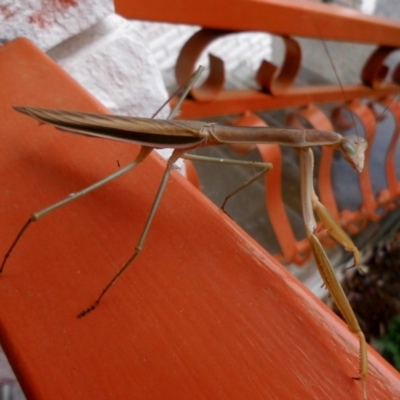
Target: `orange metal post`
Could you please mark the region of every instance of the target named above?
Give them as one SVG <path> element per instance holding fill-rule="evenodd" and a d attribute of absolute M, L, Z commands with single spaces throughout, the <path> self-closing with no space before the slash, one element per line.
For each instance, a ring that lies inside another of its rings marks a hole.
<path fill-rule="evenodd" d="M 75 315 L 89 304 L 132 252 L 143 226 L 165 164 L 155 155 L 127 176 L 48 216 L 31 227 L 12 255 L 0 280 L 0 340 L 28 398 L 33 399 L 266 399 L 361 399 L 361 384 L 351 378 L 358 374 L 358 343 L 339 319 L 220 211 L 180 176 L 174 173 L 151 230 L 144 251 L 112 289 L 96 311 L 79 321 Z M 102 107 L 52 62 L 25 40 L 19 39 L 0 48 L 0 74 L 2 78 L 0 142 L 0 255 L 4 253 L 31 212 L 74 192 L 116 170 L 118 158 L 121 165 L 132 159 L 136 149 L 126 144 L 71 135 L 37 123 L 12 111 L 11 105 L 31 105 L 105 112 Z M 370 400 L 400 398 L 400 375 L 370 349 L 368 387 Z"/>
<path fill-rule="evenodd" d="M 254 31 L 270 33 L 281 36 L 285 44 L 286 53 L 281 69 L 265 61 L 257 72 L 257 82 L 263 90 L 224 90 L 224 70 L 223 61 L 216 56 L 210 58 L 210 75 L 205 84 L 191 92 L 192 96 L 198 101 L 185 101 L 180 114 L 181 118 L 194 118 L 216 115 L 240 113 L 249 110 L 261 110 L 300 106 L 306 106 L 312 103 L 324 103 L 338 101 L 343 102 L 343 90 L 346 94 L 346 101 L 363 97 L 378 99 L 398 92 L 398 85 L 383 82 L 383 70 L 380 65 L 389 54 L 400 47 L 400 27 L 397 22 L 382 18 L 366 16 L 348 8 L 334 6 L 307 0 L 221 0 L 217 2 L 209 0 L 199 2 L 175 0 L 164 3 L 157 0 L 149 0 L 144 4 L 129 0 L 115 0 L 116 11 L 127 18 L 200 25 L 202 29 L 190 38 L 185 44 L 180 53 L 175 70 L 178 82 L 184 82 L 194 70 L 199 55 L 216 39 L 227 35 Z M 362 79 L 364 84 L 345 85 L 342 89 L 339 85 L 324 85 L 301 87 L 292 86 L 301 63 L 301 48 L 293 36 L 360 43 L 376 44 L 378 54 L 365 68 Z"/>

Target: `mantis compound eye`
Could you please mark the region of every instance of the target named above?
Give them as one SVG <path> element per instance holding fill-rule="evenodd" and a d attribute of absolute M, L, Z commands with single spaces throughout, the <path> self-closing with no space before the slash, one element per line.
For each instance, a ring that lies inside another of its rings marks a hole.
<path fill-rule="evenodd" d="M 353 168 L 360 172 L 362 171 L 364 165 L 365 153 L 368 145 L 365 139 L 355 136 L 350 136 L 343 139 L 341 145 L 344 157 L 351 164 Z"/>

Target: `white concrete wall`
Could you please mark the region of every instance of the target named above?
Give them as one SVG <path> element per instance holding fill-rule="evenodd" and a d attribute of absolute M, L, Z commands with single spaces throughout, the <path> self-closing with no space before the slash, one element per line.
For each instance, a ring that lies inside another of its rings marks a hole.
<path fill-rule="evenodd" d="M 102 103 L 115 113 L 139 116 L 148 116 L 166 100 L 167 95 L 160 71 L 150 49 L 142 38 L 134 24 L 114 14 L 112 0 L 0 0 L 0 39 L 11 40 L 20 36 L 26 36 L 51 57 Z M 165 109 L 163 116 L 168 113 Z"/>

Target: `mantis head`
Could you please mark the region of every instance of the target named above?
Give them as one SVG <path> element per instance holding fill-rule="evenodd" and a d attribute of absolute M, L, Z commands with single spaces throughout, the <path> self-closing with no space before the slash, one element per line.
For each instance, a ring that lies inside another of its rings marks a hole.
<path fill-rule="evenodd" d="M 359 172 L 361 172 L 364 166 L 365 152 L 368 145 L 367 141 L 363 138 L 354 136 L 343 137 L 341 144 L 341 150 L 343 154 L 345 159 L 349 162 L 351 166 Z"/>

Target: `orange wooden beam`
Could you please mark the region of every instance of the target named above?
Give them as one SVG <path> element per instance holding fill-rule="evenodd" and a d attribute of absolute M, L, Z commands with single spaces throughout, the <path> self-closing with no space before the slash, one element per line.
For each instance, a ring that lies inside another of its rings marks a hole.
<path fill-rule="evenodd" d="M 155 155 L 127 176 L 48 216 L 32 226 L 13 253 L 0 280 L 0 341 L 28 398 L 35 399 L 204 399 L 294 399 L 361 399 L 360 383 L 352 379 L 358 372 L 358 342 L 340 320 L 227 217 L 177 173 L 173 174 L 143 251 L 130 269 L 115 285 L 96 311 L 79 321 L 75 315 L 93 301 L 98 292 L 131 254 L 142 229 L 165 164 Z M 0 141 L 0 254 L 4 254 L 20 228 L 31 213 L 105 176 L 133 158 L 137 148 L 126 144 L 71 135 L 37 123 L 13 111 L 11 105 L 31 105 L 102 112 L 107 111 L 51 61 L 23 38 L 0 47 L 0 75 L 2 79 Z M 370 348 L 368 386 L 370 400 L 400 398 L 400 375 Z"/>
<path fill-rule="evenodd" d="M 383 18 L 367 16 L 348 8 L 306 0 L 203 0 L 199 1 L 173 0 L 166 2 L 155 0 L 149 0 L 145 2 L 139 2 L 132 0 L 114 0 L 116 12 L 127 18 L 154 21 L 191 24 L 198 25 L 207 28 L 241 31 L 263 31 L 280 35 L 294 35 L 320 39 L 322 38 L 349 42 L 372 43 L 378 43 L 389 46 L 400 46 L 400 27 L 398 22 L 393 22 Z"/>

